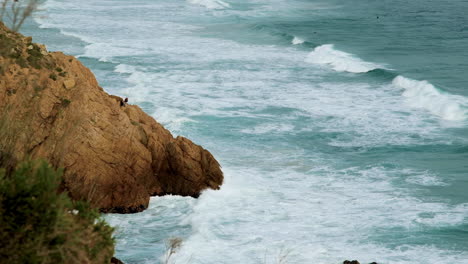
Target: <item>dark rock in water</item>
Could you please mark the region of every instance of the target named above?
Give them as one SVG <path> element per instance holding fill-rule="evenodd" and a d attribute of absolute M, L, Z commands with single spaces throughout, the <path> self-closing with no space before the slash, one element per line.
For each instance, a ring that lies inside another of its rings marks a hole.
<path fill-rule="evenodd" d="M 123 262 L 118 259 L 114 257 L 112 257 L 111 260 L 111 264 L 125 264 Z"/>
<path fill-rule="evenodd" d="M 356 260 L 351 260 L 353 261 L 346 260 L 342 263 L 345 264 L 361 264 Z"/>
<path fill-rule="evenodd" d="M 342 263 L 345 264 L 361 264 L 356 260 L 351 260 L 353 261 L 346 260 Z M 373 263 L 369 263 L 372 264 L 379 264 L 376 262 L 371 262 Z"/>

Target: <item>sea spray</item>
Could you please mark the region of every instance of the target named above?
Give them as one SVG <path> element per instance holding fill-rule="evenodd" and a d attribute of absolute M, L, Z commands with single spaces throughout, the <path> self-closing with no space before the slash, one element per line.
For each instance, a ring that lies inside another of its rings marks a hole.
<path fill-rule="evenodd" d="M 403 96 L 407 98 L 410 104 L 415 107 L 423 108 L 435 115 L 447 120 L 457 121 L 458 120 L 465 120 L 467 117 L 468 98 L 442 92 L 427 81 L 420 81 L 414 80 L 401 76 L 397 76 L 392 82 L 394 86 L 404 89 Z"/>
<path fill-rule="evenodd" d="M 305 41 L 301 38 L 295 36 L 291 42 L 293 45 L 299 45 L 304 43 Z"/>

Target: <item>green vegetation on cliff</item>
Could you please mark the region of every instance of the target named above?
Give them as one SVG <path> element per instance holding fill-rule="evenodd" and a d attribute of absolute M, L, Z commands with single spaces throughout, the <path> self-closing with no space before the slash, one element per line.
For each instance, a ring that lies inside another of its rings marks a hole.
<path fill-rule="evenodd" d="M 16 169 L 9 172 L 0 168 L 0 263 L 18 264 L 25 263 L 109 263 L 114 251 L 114 241 L 112 237 L 113 229 L 100 218 L 100 214 L 86 202 L 80 201 L 71 201 L 67 194 L 59 191 L 61 180 L 62 171 L 54 169 L 44 161 L 29 161 L 20 164 Z"/>

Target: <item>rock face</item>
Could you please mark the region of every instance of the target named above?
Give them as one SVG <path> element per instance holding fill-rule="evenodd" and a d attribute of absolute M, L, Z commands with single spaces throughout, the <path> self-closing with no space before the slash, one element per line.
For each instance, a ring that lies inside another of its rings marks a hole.
<path fill-rule="evenodd" d="M 86 199 L 105 212 L 131 213 L 141 211 L 147 208 L 150 196 L 155 195 L 173 194 L 196 197 L 206 188 L 219 189 L 224 178 L 219 164 L 209 152 L 201 147 L 182 137 L 173 138 L 169 131 L 141 110 L 138 106 L 122 104 L 122 98 L 107 94 L 98 84 L 93 74 L 76 59 L 58 52 L 48 53 L 44 46 L 32 43 L 30 38 L 11 32 L 0 23 L 0 163 L 9 163 L 29 157 L 34 158 L 44 158 L 56 167 L 64 168 L 64 177 L 63 188 L 75 199 Z"/>

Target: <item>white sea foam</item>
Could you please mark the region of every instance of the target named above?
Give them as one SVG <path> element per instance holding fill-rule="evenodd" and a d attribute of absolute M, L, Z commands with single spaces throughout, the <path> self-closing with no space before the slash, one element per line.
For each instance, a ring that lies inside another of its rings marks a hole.
<path fill-rule="evenodd" d="M 136 56 L 150 53 L 151 49 L 146 46 L 132 45 L 126 45 L 129 43 L 101 43 L 94 40 L 88 39 L 89 44 L 85 46 L 85 52 L 77 57 L 86 57 L 95 58 L 101 61 L 112 61 L 112 57 L 123 56 Z"/>
<path fill-rule="evenodd" d="M 148 209 L 141 213 L 132 215 L 114 214 L 108 214 L 104 215 L 107 222 L 112 226 L 116 227 L 114 235 L 118 241 L 117 251 L 116 253 L 120 258 L 133 259 L 137 256 L 136 251 L 140 255 L 142 259 L 152 259 L 148 262 L 140 261 L 137 263 L 155 263 L 155 261 L 160 255 L 155 252 L 164 252 L 167 238 L 176 237 L 185 238 L 186 234 L 190 232 L 190 226 L 186 226 L 180 224 L 192 211 L 194 200 L 193 198 L 167 195 L 163 197 L 152 197 L 150 201 Z M 150 241 L 143 237 L 149 233 L 151 237 Z M 146 251 L 140 249 L 145 247 Z"/>
<path fill-rule="evenodd" d="M 434 202 L 426 202 L 410 197 L 390 184 L 390 172 L 383 168 L 376 167 L 368 169 L 352 168 L 339 171 L 324 167 L 306 175 L 286 170 L 274 173 L 251 170 L 238 170 L 234 172 L 226 169 L 226 182 L 221 191 L 206 191 L 194 204 L 193 211 L 183 223 L 192 225 L 192 233 L 175 257 L 176 262 L 186 263 L 189 258 L 192 263 L 223 263 L 223 260 L 229 259 L 228 263 L 258 263 L 267 255 L 267 263 L 273 262 L 283 248 L 294 250 L 287 260 L 291 263 L 338 263 L 346 258 L 353 257 L 365 263 L 376 261 L 384 263 L 415 264 L 426 264 L 436 260 L 446 263 L 462 261 L 467 254 L 451 253 L 429 246 L 406 246 L 400 249 L 389 249 L 379 243 L 372 243 L 370 237 L 381 235 L 371 230 L 397 229 L 416 232 L 422 227 L 439 227 L 460 225 L 468 215 L 468 205 L 464 204 L 455 206 Z M 210 245 L 216 245 L 217 250 L 213 251 Z"/>
<path fill-rule="evenodd" d="M 423 173 L 425 174 L 420 174 L 411 176 L 406 179 L 406 182 L 423 186 L 447 186 L 448 184 L 444 182 L 438 177 L 434 175 L 427 173 Z"/>
<path fill-rule="evenodd" d="M 374 63 L 366 62 L 358 58 L 351 54 L 341 51 L 334 49 L 334 44 L 327 44 L 316 47 L 307 57 L 305 62 L 317 64 L 329 65 L 336 71 L 342 72 L 361 73 L 367 72 L 379 68 L 383 68 L 383 66 Z"/>
<path fill-rule="evenodd" d="M 136 72 L 136 68 L 133 66 L 125 64 L 120 64 L 116 66 L 114 71 L 120 73 L 125 73 L 130 74 Z"/>
<path fill-rule="evenodd" d="M 64 29 L 59 29 L 61 34 L 65 35 L 66 36 L 70 36 L 76 38 L 77 38 L 82 41 L 86 43 L 92 43 L 96 41 L 85 35 L 77 33 L 70 32 Z M 52 24 L 49 24 L 48 27 L 54 28 L 56 27 Z M 47 26 L 47 23 L 46 24 Z"/>
<path fill-rule="evenodd" d="M 294 126 L 290 124 L 263 124 L 250 128 L 242 129 L 241 132 L 248 134 L 259 134 L 276 133 L 281 132 L 279 133 L 289 132 L 294 130 Z"/>
<path fill-rule="evenodd" d="M 306 42 L 301 38 L 294 36 L 293 40 L 290 42 L 294 45 L 304 44 L 302 43 Z"/>
<path fill-rule="evenodd" d="M 447 120 L 464 120 L 467 118 L 468 98 L 463 97 L 442 92 L 435 87 L 430 83 L 426 81 L 420 81 L 414 80 L 401 76 L 397 76 L 392 82 L 394 86 L 404 89 L 403 96 L 407 98 L 411 106 L 416 107 L 423 108 L 435 115 Z"/>
<path fill-rule="evenodd" d="M 125 78 L 129 85 L 128 87 L 119 91 L 120 95 L 131 98 L 131 102 L 134 104 L 144 104 L 153 101 L 154 95 L 151 89 L 155 87 L 158 77 L 153 74 L 145 72 L 144 70 L 128 64 L 120 64 L 115 67 L 114 72 L 128 75 Z M 148 112 L 167 128 L 171 130 L 174 134 L 178 134 L 185 123 L 196 122 L 186 116 L 184 111 L 176 108 L 171 108 L 167 106 L 166 102 L 165 103 L 153 106 L 151 109 L 144 109 Z M 177 90 L 167 90 L 166 95 L 175 98 L 183 98 Z M 171 101 L 168 97 L 167 101 Z"/>
<path fill-rule="evenodd" d="M 221 0 L 188 0 L 190 3 L 200 5 L 205 7 L 209 9 L 223 9 L 231 7 L 229 6 L 231 5 Z"/>

